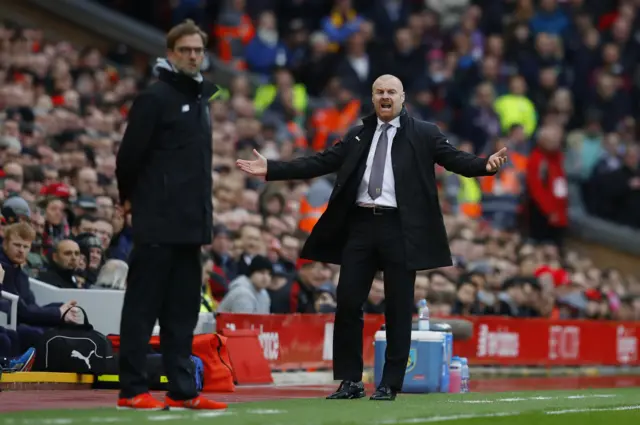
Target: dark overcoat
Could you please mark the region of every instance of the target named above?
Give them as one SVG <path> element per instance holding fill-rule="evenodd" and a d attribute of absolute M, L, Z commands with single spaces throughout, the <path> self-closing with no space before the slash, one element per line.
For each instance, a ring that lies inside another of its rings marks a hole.
<path fill-rule="evenodd" d="M 436 125 L 413 118 L 403 109 L 400 116 L 400 126 L 395 135 L 391 152 L 391 158 L 395 182 L 396 199 L 403 233 L 397 236 L 404 240 L 407 268 L 413 270 L 432 269 L 453 265 L 436 186 L 435 164 L 439 164 L 448 170 L 466 177 L 484 176 L 494 174 L 486 171 L 487 159 L 460 151 L 451 145 Z M 301 258 L 340 265 L 345 242 L 348 236 L 348 215 L 355 205 L 358 186 L 364 174 L 366 160 L 377 125 L 376 115 L 371 115 L 363 119 L 363 124 L 351 128 L 341 141 L 322 152 L 288 162 L 268 160 L 267 181 L 303 179 L 309 179 L 336 172 L 337 178 L 327 209 L 314 227 L 301 252 Z"/>

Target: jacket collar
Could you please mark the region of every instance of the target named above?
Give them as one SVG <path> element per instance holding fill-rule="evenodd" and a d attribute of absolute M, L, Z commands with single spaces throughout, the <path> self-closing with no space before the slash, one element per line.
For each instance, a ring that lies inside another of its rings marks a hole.
<path fill-rule="evenodd" d="M 179 72 L 175 72 L 162 68 L 158 69 L 158 79 L 172 86 L 182 92 L 194 95 L 198 95 L 202 93 L 203 89 L 203 80 L 199 81 L 189 76 Z"/>
<path fill-rule="evenodd" d="M 5 266 L 20 267 L 20 265 L 17 265 L 10 260 L 4 251 L 2 247 L 0 247 L 0 263 L 4 264 Z M 1 285 L 1 281 L 0 283 Z"/>

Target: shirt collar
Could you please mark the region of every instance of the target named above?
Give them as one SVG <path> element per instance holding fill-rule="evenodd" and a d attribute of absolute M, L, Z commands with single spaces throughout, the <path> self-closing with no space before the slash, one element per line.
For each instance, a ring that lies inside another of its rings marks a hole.
<path fill-rule="evenodd" d="M 390 125 L 396 128 L 399 128 L 400 126 L 400 117 L 398 116 L 389 122 Z M 377 129 L 380 130 L 382 125 L 386 123 L 379 118 L 377 118 L 377 124 L 378 122 Z"/>

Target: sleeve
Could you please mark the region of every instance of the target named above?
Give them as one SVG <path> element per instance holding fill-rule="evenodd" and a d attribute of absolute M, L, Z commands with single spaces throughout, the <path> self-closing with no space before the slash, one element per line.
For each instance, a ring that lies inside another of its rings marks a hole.
<path fill-rule="evenodd" d="M 495 172 L 487 172 L 486 167 L 488 159 L 478 157 L 475 155 L 461 151 L 452 146 L 443 133 L 434 124 L 429 136 L 435 140 L 435 152 L 434 157 L 436 163 L 442 166 L 449 171 L 467 177 L 472 177 L 487 176 L 495 174 Z"/>
<path fill-rule="evenodd" d="M 116 157 L 116 175 L 121 204 L 131 198 L 138 176 L 140 164 L 147 155 L 151 145 L 160 112 L 161 102 L 151 92 L 143 92 L 136 98 L 129 113 L 127 127 Z"/>
<path fill-rule="evenodd" d="M 344 139 L 323 151 L 310 156 L 298 158 L 288 162 L 282 161 L 275 161 L 269 160 L 267 163 L 267 172 L 266 181 L 291 180 L 304 180 L 322 176 L 338 171 L 343 163 L 347 151 L 347 147 L 344 140 L 349 140 L 349 134 Z"/>
<path fill-rule="evenodd" d="M 47 325 L 51 326 L 61 323 L 61 315 L 59 307 L 53 306 L 47 306 L 43 307 L 36 305 L 33 293 L 28 286 L 28 281 L 26 282 L 21 282 L 20 298 L 18 302 L 18 309 L 17 314 L 18 318 L 18 322 L 31 325 Z"/>

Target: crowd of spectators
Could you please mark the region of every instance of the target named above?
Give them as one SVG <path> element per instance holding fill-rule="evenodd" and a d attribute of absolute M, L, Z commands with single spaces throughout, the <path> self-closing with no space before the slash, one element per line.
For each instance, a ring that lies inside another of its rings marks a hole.
<path fill-rule="evenodd" d="M 635 118 L 638 112 L 638 7 L 634 1 L 480 0 L 349 1 L 290 0 L 205 2 L 184 0 L 172 3 L 175 20 L 194 18 L 211 34 L 209 53 L 239 72 L 211 103 L 214 174 L 214 231 L 212 245 L 203 248 L 203 311 L 262 313 L 317 313 L 334 311 L 339 267 L 300 259 L 299 252 L 309 230 L 301 224 L 301 209 L 315 190 L 326 201 L 332 186 L 332 176 L 314 181 L 265 183 L 242 175 L 234 166 L 236 158 L 247 158 L 255 148 L 268 158 L 289 159 L 326 148 L 370 110 L 370 86 L 383 72 L 398 75 L 404 83 L 409 113 L 437 123 L 456 147 L 483 155 L 504 145 L 509 148 L 509 165 L 494 178 L 465 179 L 438 168 L 442 208 L 454 258 L 453 267 L 417 273 L 415 300 L 427 299 L 433 315 L 473 315 L 640 320 L 640 279 L 613 269 L 603 269 L 563 245 L 563 231 L 567 226 L 568 182 L 578 182 L 587 209 L 596 216 L 640 229 L 640 172 Z M 127 111 L 137 92 L 155 78 L 151 67 L 146 75 L 135 74 L 125 51 L 101 52 L 96 48 L 46 40 L 42 30 L 0 24 L 0 173 L 3 228 L 16 221 L 30 222 L 33 233 L 12 231 L 30 247 L 23 270 L 30 276 L 62 288 L 124 288 L 131 237 L 131 220 L 116 206 L 115 157 L 126 123 Z M 384 293 L 381 274 L 375 280 L 364 308 L 367 313 L 384 312 Z M 3 291 L 29 294 L 28 280 L 5 281 Z M 18 259 L 5 238 L 2 256 L 4 269 Z M 120 8 L 144 2 L 100 1 Z M 35 304 L 32 295 L 22 301 Z"/>

